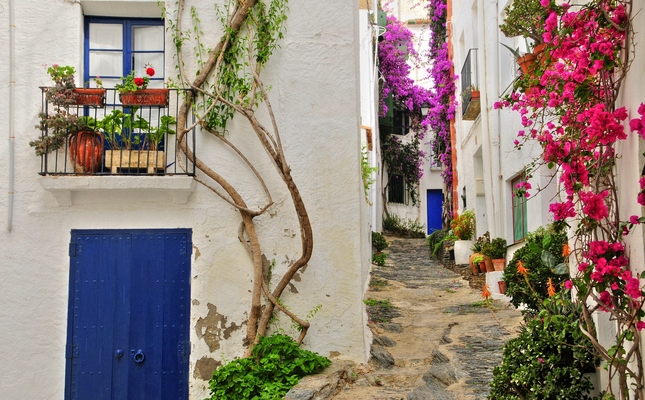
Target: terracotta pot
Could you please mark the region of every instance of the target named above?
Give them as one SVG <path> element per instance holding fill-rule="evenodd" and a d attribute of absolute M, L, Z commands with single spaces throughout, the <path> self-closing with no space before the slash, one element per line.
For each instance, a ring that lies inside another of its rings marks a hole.
<path fill-rule="evenodd" d="M 505 294 L 506 290 L 506 282 L 504 281 L 498 281 L 498 284 L 499 290 L 501 294 Z"/>
<path fill-rule="evenodd" d="M 119 95 L 123 106 L 151 106 L 168 107 L 169 89 L 141 89 L 133 92 L 122 93 Z"/>
<path fill-rule="evenodd" d="M 524 75 L 528 75 L 532 73 L 535 67 L 535 63 L 537 59 L 537 55 L 530 53 L 518 58 L 517 61 Z"/>
<path fill-rule="evenodd" d="M 492 259 L 492 261 L 494 268 L 495 271 L 503 271 L 505 267 L 505 259 L 503 258 L 499 259 Z"/>
<path fill-rule="evenodd" d="M 483 273 L 484 273 L 488 272 L 485 270 L 487 270 L 486 266 L 485 261 L 481 261 L 479 264 L 480 271 Z"/>
<path fill-rule="evenodd" d="M 471 99 L 479 99 L 480 97 L 480 91 L 478 90 L 472 90 L 471 93 Z"/>
<path fill-rule="evenodd" d="M 102 88 L 78 88 L 74 90 L 74 104 L 84 106 L 104 107 L 106 102 L 106 90 Z"/>
<path fill-rule="evenodd" d="M 473 273 L 473 275 L 478 275 L 479 269 L 479 265 L 474 262 L 474 259 L 482 255 L 479 253 L 473 253 L 469 258 L 469 264 Z"/>
<path fill-rule="evenodd" d="M 90 130 L 84 130 L 76 133 L 71 136 L 69 142 L 69 157 L 76 173 L 86 174 L 98 171 L 101 165 L 104 142 L 102 135 Z"/>
<path fill-rule="evenodd" d="M 486 271 L 489 272 L 494 272 L 495 269 L 494 268 L 492 261 L 492 259 L 488 257 L 485 257 L 484 261 L 486 266 Z"/>

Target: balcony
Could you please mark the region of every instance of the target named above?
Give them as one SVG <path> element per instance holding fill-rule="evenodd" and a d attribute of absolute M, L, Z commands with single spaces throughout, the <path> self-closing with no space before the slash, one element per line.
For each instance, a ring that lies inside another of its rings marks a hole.
<path fill-rule="evenodd" d="M 48 87 L 42 87 L 42 113 L 46 115 L 66 116 L 66 118 L 76 118 L 81 123 L 71 128 L 56 128 L 55 122 L 51 119 L 41 125 L 40 145 L 40 175 L 79 175 L 94 176 L 117 175 L 140 175 L 155 176 L 178 175 L 195 176 L 195 165 L 184 157 L 179 160 L 176 151 L 178 144 L 176 120 L 179 106 L 184 98 L 185 89 L 169 89 L 163 101 L 140 105 L 123 105 L 116 89 L 105 89 L 104 94 L 89 100 L 94 105 L 54 105 L 47 97 Z M 195 153 L 195 128 L 183 137 L 187 146 Z M 85 103 L 79 96 L 78 103 Z M 91 129 L 81 129 L 80 125 Z M 195 117 L 191 114 L 188 119 Z"/>
<path fill-rule="evenodd" d="M 148 193 L 153 199 L 161 193 L 167 193 L 169 200 L 178 203 L 186 203 L 195 186 L 195 164 L 183 156 L 178 156 L 177 118 L 179 107 L 185 97 L 186 89 L 168 89 L 159 101 L 135 105 L 124 97 L 123 101 L 115 89 L 107 89 L 87 101 L 82 99 L 81 94 L 68 101 L 53 103 L 47 94 L 50 88 L 42 87 L 42 116 L 50 115 L 46 120 L 42 118 L 40 137 L 32 145 L 40 155 L 40 182 L 43 188 L 52 194 L 60 206 L 68 206 L 74 203 L 74 192 L 95 193 L 95 199 L 99 201 L 106 190 L 129 191 L 144 196 Z M 185 145 L 195 154 L 196 129 L 192 128 L 184 137 Z M 73 123 L 64 124 L 62 129 L 56 119 L 62 116 Z M 188 117 L 188 127 L 196 119 L 192 112 Z"/>
<path fill-rule="evenodd" d="M 478 49 L 471 49 L 468 53 L 461 71 L 461 86 L 462 90 L 461 94 L 462 112 L 462 120 L 475 120 L 479 115 L 481 111 L 480 102 L 480 96 L 477 65 L 477 59 Z"/>

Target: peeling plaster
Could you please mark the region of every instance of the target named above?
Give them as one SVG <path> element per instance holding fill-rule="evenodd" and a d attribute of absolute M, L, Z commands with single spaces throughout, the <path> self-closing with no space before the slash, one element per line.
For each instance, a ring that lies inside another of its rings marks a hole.
<path fill-rule="evenodd" d="M 193 245 L 193 247 L 195 251 L 195 255 L 194 260 L 196 261 L 201 255 L 201 254 L 197 246 L 195 245 Z"/>
<path fill-rule="evenodd" d="M 200 305 L 200 304 L 199 300 L 195 299 L 192 300 L 192 305 L 196 306 Z"/>
<path fill-rule="evenodd" d="M 217 313 L 217 307 L 211 303 L 208 303 L 207 306 L 209 311 L 206 317 L 198 319 L 195 326 L 197 337 L 204 340 L 204 341 L 208 346 L 211 353 L 220 348 L 220 341 L 224 339 L 229 339 L 232 333 L 240 329 L 245 323 L 238 325 L 231 323 L 230 326 L 227 326 L 228 317 L 221 314 Z"/>
<path fill-rule="evenodd" d="M 204 356 L 196 362 L 193 375 L 194 378 L 199 379 L 206 381 L 210 380 L 214 372 L 218 367 L 222 365 L 221 361 L 218 361 L 214 359 Z"/>
<path fill-rule="evenodd" d="M 288 286 L 291 293 L 298 294 L 299 292 L 296 287 L 293 283 L 289 282 Z"/>

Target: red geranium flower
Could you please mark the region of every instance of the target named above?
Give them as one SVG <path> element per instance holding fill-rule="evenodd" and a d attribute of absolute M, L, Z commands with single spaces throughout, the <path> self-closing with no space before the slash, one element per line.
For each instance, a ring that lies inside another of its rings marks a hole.
<path fill-rule="evenodd" d="M 154 68 L 152 67 L 147 67 L 146 70 L 146 74 L 151 77 L 154 76 L 155 72 Z"/>
<path fill-rule="evenodd" d="M 144 83 L 144 79 L 140 77 L 135 77 L 133 81 L 138 86 L 142 86 Z"/>

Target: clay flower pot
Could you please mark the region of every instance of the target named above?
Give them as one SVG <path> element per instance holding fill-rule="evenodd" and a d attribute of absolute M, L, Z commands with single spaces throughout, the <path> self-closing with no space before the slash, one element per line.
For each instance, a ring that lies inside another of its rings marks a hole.
<path fill-rule="evenodd" d="M 499 290 L 501 294 L 505 294 L 506 290 L 506 282 L 504 281 L 498 281 L 498 284 Z"/>
<path fill-rule="evenodd" d="M 83 130 L 72 135 L 69 140 L 69 157 L 76 173 L 83 174 L 92 173 L 96 172 L 100 168 L 102 160 L 103 148 L 104 143 L 102 135 L 91 130 Z"/>
<path fill-rule="evenodd" d="M 486 271 L 489 272 L 493 272 L 495 271 L 493 263 L 491 258 L 487 257 L 486 256 L 484 260 L 486 267 Z"/>
<path fill-rule="evenodd" d="M 503 258 L 499 258 L 501 259 L 492 259 L 492 261 L 494 268 L 495 271 L 503 271 L 505 267 L 505 259 Z"/>

